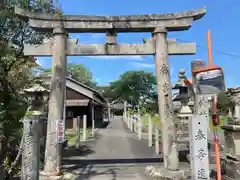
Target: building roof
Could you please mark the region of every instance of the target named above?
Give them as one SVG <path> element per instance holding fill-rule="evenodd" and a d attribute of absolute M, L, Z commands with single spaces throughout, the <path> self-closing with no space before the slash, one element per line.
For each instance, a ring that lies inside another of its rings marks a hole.
<path fill-rule="evenodd" d="M 85 85 L 69 77 L 67 77 L 66 80 L 68 80 L 88 90 L 94 93 L 94 95 L 98 97 L 99 98 L 98 101 L 100 100 L 105 103 L 109 102 L 104 98 L 102 94 L 96 90 Z M 71 87 L 70 87 L 68 83 L 65 84 L 70 88 L 74 90 L 76 90 L 80 93 L 83 93 L 79 91 L 75 88 Z M 83 94 L 90 98 L 91 98 L 95 99 L 93 97 L 89 97 L 87 94 Z"/>
<path fill-rule="evenodd" d="M 124 103 L 125 102 L 121 99 L 119 98 L 111 102 L 111 104 L 115 104 L 121 102 L 123 105 Z"/>
<path fill-rule="evenodd" d="M 124 109 L 124 105 L 125 107 L 124 103 L 125 101 L 119 98 L 111 102 L 110 106 L 115 109 Z M 132 107 L 132 105 L 126 102 L 126 108 Z"/>
<path fill-rule="evenodd" d="M 108 102 L 103 96 L 103 95 L 96 90 L 87 86 L 82 83 L 75 80 L 76 79 L 71 78 L 71 73 L 68 72 L 66 79 L 66 86 L 71 89 L 75 90 L 75 91 L 84 95 L 89 98 L 94 100 L 98 102 L 98 103 L 105 104 Z M 40 73 L 40 78 L 43 79 L 44 82 L 42 83 L 49 85 L 50 85 L 51 72 L 45 72 L 41 74 Z M 33 87 L 32 90 L 36 89 L 36 87 Z"/>
<path fill-rule="evenodd" d="M 39 84 L 35 84 L 34 86 L 23 90 L 26 92 L 51 92 L 46 88 L 44 87 Z"/>

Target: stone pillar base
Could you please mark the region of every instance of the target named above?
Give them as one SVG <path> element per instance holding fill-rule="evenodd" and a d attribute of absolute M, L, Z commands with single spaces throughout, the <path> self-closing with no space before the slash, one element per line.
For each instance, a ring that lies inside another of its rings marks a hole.
<path fill-rule="evenodd" d="M 225 157 L 224 160 L 224 166 L 225 170 L 224 175 L 222 178 L 224 180 L 236 180 L 240 179 L 240 172 L 239 174 L 240 168 L 240 162 L 239 160 L 235 160 L 231 158 Z"/>
<path fill-rule="evenodd" d="M 191 169 L 190 171 L 189 166 L 187 163 L 183 163 L 185 164 L 179 167 L 183 167 L 180 170 L 176 171 L 171 171 L 164 168 L 162 164 L 162 166 L 147 166 L 145 169 L 145 174 L 150 177 L 154 179 L 161 180 L 183 180 L 190 179 L 191 177 Z"/>
<path fill-rule="evenodd" d="M 5 179 L 6 171 L 3 165 L 0 165 L 0 180 L 4 180 Z"/>
<path fill-rule="evenodd" d="M 40 174 L 39 178 L 40 176 L 39 180 L 61 180 L 62 178 L 61 174 L 60 176 L 57 176 L 53 174 L 47 173 L 43 171 L 42 172 L 41 170 Z"/>
<path fill-rule="evenodd" d="M 235 179 L 234 179 L 224 175 L 223 177 L 222 175 L 222 180 L 237 180 Z"/>

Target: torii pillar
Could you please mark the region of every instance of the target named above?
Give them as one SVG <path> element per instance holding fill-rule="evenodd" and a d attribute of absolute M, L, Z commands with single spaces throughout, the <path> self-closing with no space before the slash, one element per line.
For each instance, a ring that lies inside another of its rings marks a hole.
<path fill-rule="evenodd" d="M 176 142 L 176 138 L 173 108 L 171 88 L 171 82 L 169 68 L 170 70 L 168 59 L 168 48 L 166 34 L 167 36 L 167 29 L 163 27 L 157 27 L 152 34 L 155 41 L 155 65 L 157 82 L 157 88 L 158 100 L 159 110 L 162 128 L 162 136 L 164 164 L 164 167 L 170 170 L 175 171 L 179 169 L 179 164 L 177 148 Z"/>
<path fill-rule="evenodd" d="M 47 137 L 48 136 L 46 144 L 49 146 L 48 151 L 45 152 L 45 161 L 44 172 L 49 173 L 50 171 L 50 175 L 59 175 L 57 174 L 51 174 L 51 173 L 56 171 L 60 171 L 60 166 L 61 159 L 59 159 L 61 156 L 61 142 L 53 143 L 60 140 L 58 140 L 57 126 L 58 122 L 64 120 L 63 114 L 64 116 L 64 106 L 65 94 L 67 65 L 66 60 L 67 40 L 68 34 L 66 30 L 62 27 L 58 28 L 54 28 L 53 31 L 54 39 L 52 51 L 52 69 L 51 88 L 51 92 L 49 96 L 49 104 L 48 109 L 49 107 L 48 119 L 48 132 Z M 52 130 L 51 133 L 49 130 Z"/>

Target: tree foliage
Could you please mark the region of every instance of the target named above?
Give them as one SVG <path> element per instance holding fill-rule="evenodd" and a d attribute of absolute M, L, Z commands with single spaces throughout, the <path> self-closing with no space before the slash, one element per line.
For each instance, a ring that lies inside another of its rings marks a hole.
<path fill-rule="evenodd" d="M 151 73 L 143 71 L 128 71 L 126 72 L 120 76 L 120 79 L 115 81 L 111 82 L 109 86 L 106 86 L 98 87 L 99 91 L 110 101 L 115 101 L 113 100 L 120 99 L 126 101 L 134 106 L 140 105 L 141 110 L 143 111 L 157 113 L 158 109 L 157 103 L 156 86 L 156 80 L 155 76 Z"/>
<path fill-rule="evenodd" d="M 153 95 L 155 90 L 156 80 L 154 76 L 150 73 L 143 71 L 129 71 L 124 73 L 124 74 L 120 76 L 120 80 L 111 83 L 110 85 L 110 89 L 120 98 L 134 105 L 138 104 L 141 98 L 147 99 L 151 99 L 152 95 Z"/>
<path fill-rule="evenodd" d="M 96 88 L 96 82 L 93 81 L 93 76 L 91 72 L 82 64 L 77 64 L 69 63 L 67 66 L 68 72 L 71 73 L 73 79 L 77 80 L 77 81 L 82 83 L 92 88 Z M 52 71 L 52 69 L 51 68 L 50 68 L 43 69 L 45 70 L 43 71 L 48 73 Z"/>
<path fill-rule="evenodd" d="M 22 118 L 28 105 L 23 93 L 23 89 L 29 86 L 33 82 L 35 73 L 34 70 L 37 66 L 33 57 L 28 57 L 23 55 L 23 48 L 24 43 L 37 44 L 42 42 L 43 38 L 52 36 L 49 34 L 45 34 L 34 31 L 29 27 L 28 22 L 24 21 L 14 14 L 14 6 L 20 7 L 20 8 L 35 12 L 44 12 L 53 13 L 57 10 L 51 2 L 52 1 L 30 0 L 10 0 L 4 1 L 4 5 L 1 6 L 0 13 L 0 157 L 1 161 L 6 158 L 11 160 L 16 155 L 12 150 L 14 146 L 13 141 L 16 143 L 16 139 L 18 141 L 21 124 L 19 120 Z"/>
<path fill-rule="evenodd" d="M 221 112 L 219 113 L 227 114 L 230 109 L 233 113 L 234 111 L 235 104 L 234 101 L 231 99 L 230 99 L 226 93 L 223 92 L 218 94 L 217 103 L 217 109 Z"/>

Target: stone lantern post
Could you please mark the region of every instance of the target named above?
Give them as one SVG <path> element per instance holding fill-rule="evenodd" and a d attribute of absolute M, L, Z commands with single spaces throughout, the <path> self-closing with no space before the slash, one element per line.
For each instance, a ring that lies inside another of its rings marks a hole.
<path fill-rule="evenodd" d="M 175 97 L 174 101 L 176 102 L 177 101 L 181 103 L 181 107 L 177 114 L 177 117 L 175 123 L 176 133 L 176 137 L 178 144 L 177 146 L 179 151 L 187 151 L 189 150 L 188 146 L 189 140 L 189 132 L 188 127 L 189 121 L 188 119 L 191 115 L 192 117 L 192 112 L 188 104 L 190 97 L 189 93 L 188 92 L 188 87 L 189 86 L 185 85 L 184 80 L 186 78 L 184 69 L 181 69 L 179 73 L 178 80 L 174 88 L 175 89 L 179 89 L 179 94 Z"/>
<path fill-rule="evenodd" d="M 32 179 L 37 180 L 39 179 L 40 153 L 40 138 L 43 133 L 43 124 L 44 116 L 46 116 L 46 112 L 44 107 L 45 105 L 44 100 L 48 100 L 47 99 L 48 90 L 43 87 L 39 85 L 35 85 L 31 88 L 27 89 L 24 90 L 28 98 L 29 104 L 30 104 L 28 109 L 23 120 L 24 127 L 23 134 L 23 140 L 22 167 L 22 175 L 21 179 L 24 180 Z"/>

